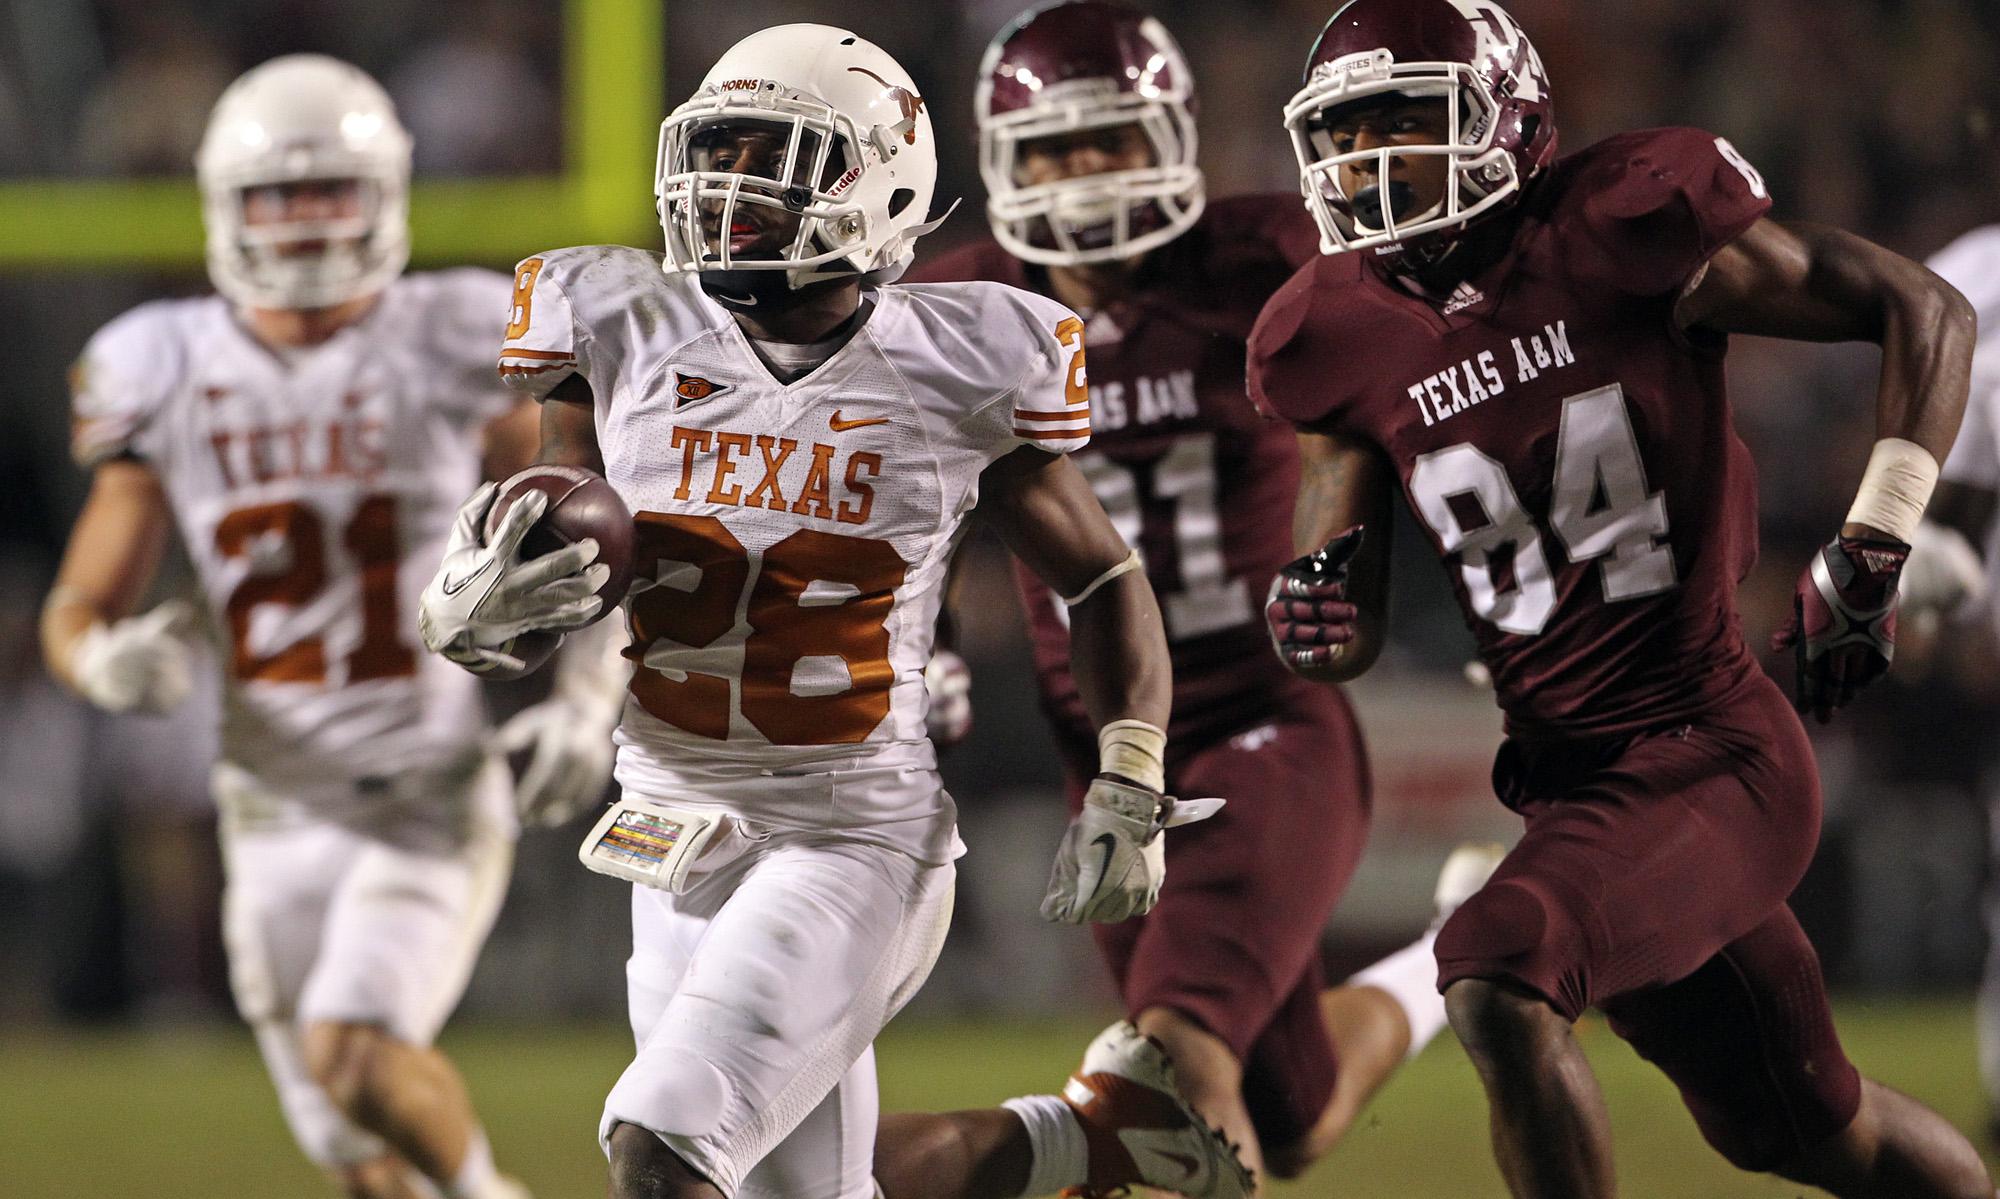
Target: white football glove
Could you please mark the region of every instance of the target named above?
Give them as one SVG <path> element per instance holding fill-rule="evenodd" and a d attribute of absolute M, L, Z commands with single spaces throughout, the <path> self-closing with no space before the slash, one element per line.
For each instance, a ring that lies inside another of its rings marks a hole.
<path fill-rule="evenodd" d="M 533 748 L 529 763 L 515 786 L 515 801 L 523 824 L 533 827 L 557 827 L 600 800 L 611 775 L 615 751 L 611 738 L 617 715 L 606 721 L 599 713 L 583 712 L 564 697 L 553 697 L 517 713 L 493 737 L 494 746 L 507 754 Z"/>
<path fill-rule="evenodd" d="M 439 570 L 421 594 L 418 629 L 427 648 L 469 669 L 520 668 L 524 663 L 503 651 L 520 634 L 536 630 L 562 631 L 587 625 L 603 605 L 595 592 L 609 578 L 610 566 L 596 562 L 599 546 L 589 538 L 536 558 L 523 560 L 518 552 L 522 540 L 547 506 L 546 494 L 534 490 L 522 496 L 506 511 L 490 543 L 482 543 L 481 530 L 498 493 L 498 484 L 488 483 L 475 492 L 458 511 Z"/>
<path fill-rule="evenodd" d="M 193 614 L 186 602 L 176 600 L 161 604 L 147 613 L 110 624 L 93 624 L 72 643 L 69 671 L 81 694 L 96 707 L 112 712 L 166 713 L 181 705 L 192 689 L 191 651 L 183 636 Z"/>
<path fill-rule="evenodd" d="M 1964 605 L 1980 599 L 1985 589 L 1985 573 L 1978 554 L 1959 531 L 1926 519 L 1920 522 L 1911 540 L 1911 548 L 1897 587 L 1904 611 L 1917 614 L 1932 613 L 1948 616 Z"/>
<path fill-rule="evenodd" d="M 622 628 L 609 619 L 572 639 L 555 663 L 556 677 L 551 697 L 516 714 L 492 738 L 492 746 L 504 754 L 532 749 L 531 757 L 515 788 L 516 805 L 524 825 L 555 828 L 600 801 L 610 778 L 615 755 L 612 734 L 621 719 L 625 689 L 631 678 L 631 665 L 619 652 L 629 642 Z"/>
<path fill-rule="evenodd" d="M 929 701 L 926 717 L 926 731 L 930 740 L 940 749 L 949 748 L 964 740 L 972 726 L 969 667 L 963 658 L 951 650 L 939 648 L 935 651 L 923 674 Z"/>
<path fill-rule="evenodd" d="M 1071 821 L 1060 845 L 1040 912 L 1046 920 L 1075 924 L 1090 921 L 1114 923 L 1152 910 L 1165 878 L 1163 830 L 1207 818 L 1224 806 L 1221 799 L 1177 800 L 1102 773 L 1090 783 L 1081 813 Z"/>

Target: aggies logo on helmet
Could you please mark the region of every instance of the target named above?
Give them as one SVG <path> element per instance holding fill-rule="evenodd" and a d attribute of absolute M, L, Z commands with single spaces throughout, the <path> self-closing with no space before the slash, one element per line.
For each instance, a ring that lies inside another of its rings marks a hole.
<path fill-rule="evenodd" d="M 676 370 L 673 374 L 675 382 L 673 390 L 674 399 L 673 408 L 677 411 L 682 408 L 707 400 L 730 389 L 730 385 L 713 381 L 704 377 L 686 374 Z"/>

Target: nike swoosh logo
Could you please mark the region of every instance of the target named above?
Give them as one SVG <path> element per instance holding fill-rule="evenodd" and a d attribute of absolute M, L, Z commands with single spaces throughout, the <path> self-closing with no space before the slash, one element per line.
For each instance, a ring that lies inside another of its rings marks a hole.
<path fill-rule="evenodd" d="M 851 420 L 842 420 L 840 412 L 837 408 L 830 416 L 829 425 L 833 432 L 842 432 L 864 427 L 889 423 L 889 418 L 871 418 Z"/>
<path fill-rule="evenodd" d="M 1100 848 L 1102 853 L 1098 880 L 1092 891 L 1092 897 L 1103 887 L 1116 847 L 1116 836 L 1111 833 L 1104 833 L 1093 839 L 1091 844 Z"/>
<path fill-rule="evenodd" d="M 473 582 L 487 573 L 495 563 L 491 559 L 476 571 L 456 579 L 447 578 L 441 582 L 441 590 L 445 596 L 456 596 Z"/>
<path fill-rule="evenodd" d="M 1195 1178 L 1199 1170 L 1199 1162 L 1191 1157 L 1165 1150 L 1159 1150 L 1160 1155 L 1180 1166 L 1184 1172 L 1183 1181 L 1189 1181 Z"/>

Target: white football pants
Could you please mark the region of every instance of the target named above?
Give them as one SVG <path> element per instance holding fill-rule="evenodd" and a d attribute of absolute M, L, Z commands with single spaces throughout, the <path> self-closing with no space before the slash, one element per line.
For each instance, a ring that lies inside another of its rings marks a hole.
<path fill-rule="evenodd" d="M 736 823 L 713 845 L 681 895 L 635 885 L 628 995 L 638 1053 L 608 1096 L 599 1133 L 607 1148 L 612 1127 L 621 1122 L 652 1130 L 690 1166 L 733 1199 L 871 1199 L 873 1146 L 878 1110 L 871 1042 L 920 987 L 941 950 L 950 919 L 955 867 L 925 865 L 891 848 L 841 839 L 837 834 L 777 831 L 754 840 Z"/>
<path fill-rule="evenodd" d="M 224 826 L 222 840 L 227 878 L 223 917 L 232 988 L 240 1012 L 253 1028 L 291 1129 L 308 1158 L 325 1168 L 359 1164 L 387 1151 L 380 1141 L 350 1124 L 327 1099 L 305 1068 L 301 1033 L 306 1026 L 323 1020 L 378 1025 L 403 1042 L 428 1047 L 461 997 L 505 893 L 513 854 L 510 782 L 504 765 L 494 759 L 480 771 L 467 796 L 438 796 L 439 805 L 470 804 L 458 845 L 441 846 L 435 817 L 428 812 L 400 835 L 394 823 L 307 823 L 264 828 Z"/>

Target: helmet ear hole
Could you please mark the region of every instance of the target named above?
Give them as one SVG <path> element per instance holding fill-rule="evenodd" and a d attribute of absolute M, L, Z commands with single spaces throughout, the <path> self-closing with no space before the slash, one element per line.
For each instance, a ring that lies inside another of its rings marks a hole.
<path fill-rule="evenodd" d="M 1521 143 L 1524 147 L 1533 145 L 1541 123 L 1541 117 L 1537 114 L 1532 114 L 1525 117 L 1521 123 Z"/>
<path fill-rule="evenodd" d="M 892 192 L 887 209 L 889 214 L 892 218 L 900 214 L 915 198 L 915 193 L 912 189 L 904 188 L 899 188 Z"/>

